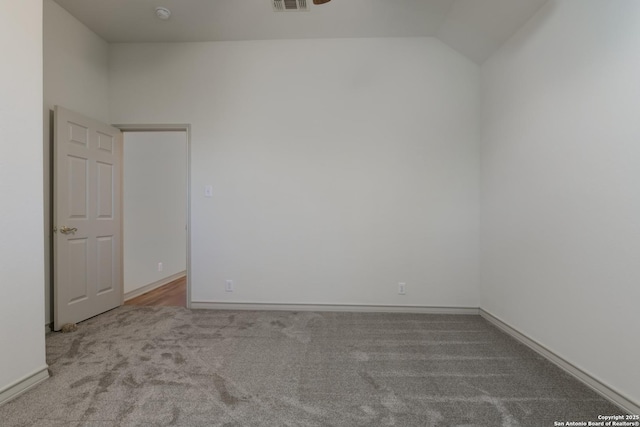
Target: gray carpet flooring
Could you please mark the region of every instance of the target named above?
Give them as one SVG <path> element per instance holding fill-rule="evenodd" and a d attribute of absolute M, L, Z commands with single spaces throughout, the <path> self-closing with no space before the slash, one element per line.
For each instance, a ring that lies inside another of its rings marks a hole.
<path fill-rule="evenodd" d="M 125 306 L 83 322 L 75 333 L 52 333 L 47 338 L 47 356 L 52 378 L 0 408 L 0 426 L 13 426 L 379 426 L 553 426 L 555 421 L 596 420 L 598 414 L 618 414 L 622 411 L 489 324 L 478 316 L 371 313 L 344 313 L 187 310 L 183 308 Z"/>

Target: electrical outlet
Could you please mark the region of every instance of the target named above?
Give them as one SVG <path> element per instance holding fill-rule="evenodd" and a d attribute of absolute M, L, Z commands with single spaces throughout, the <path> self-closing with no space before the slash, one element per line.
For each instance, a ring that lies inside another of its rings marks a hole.
<path fill-rule="evenodd" d="M 162 272 L 163 270 L 163 264 L 162 262 L 158 262 L 157 266 L 157 270 L 158 272 Z"/>
<path fill-rule="evenodd" d="M 398 294 L 403 295 L 407 294 L 406 293 L 406 283 L 400 282 L 402 283 L 398 283 Z"/>
<path fill-rule="evenodd" d="M 233 292 L 234 290 L 234 285 L 232 280 L 226 280 L 225 283 L 225 292 Z"/>

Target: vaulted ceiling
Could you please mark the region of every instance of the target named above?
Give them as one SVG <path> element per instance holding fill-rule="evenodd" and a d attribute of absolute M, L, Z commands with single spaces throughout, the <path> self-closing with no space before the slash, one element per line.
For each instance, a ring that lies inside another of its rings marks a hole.
<path fill-rule="evenodd" d="M 149 42 L 190 42 L 279 39 L 432 36 L 438 38 L 475 62 L 480 64 L 525 23 L 548 0 L 334 0 L 322 5 L 310 5 L 308 12 L 274 12 L 270 0 L 54 0 L 106 41 L 112 43 Z M 159 5 L 172 10 L 171 18 L 166 21 L 158 20 L 154 11 Z"/>

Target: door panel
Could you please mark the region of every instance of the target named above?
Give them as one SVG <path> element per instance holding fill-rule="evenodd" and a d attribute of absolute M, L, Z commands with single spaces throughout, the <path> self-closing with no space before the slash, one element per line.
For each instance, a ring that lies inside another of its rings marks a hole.
<path fill-rule="evenodd" d="M 66 244 L 67 247 L 69 264 L 67 266 L 69 272 L 67 286 L 68 284 L 68 299 L 69 304 L 75 304 L 88 298 L 88 243 L 86 238 L 80 239 L 69 239 Z"/>
<path fill-rule="evenodd" d="M 55 112 L 54 147 L 54 266 L 54 329 L 59 330 L 64 323 L 76 323 L 116 307 L 122 304 L 122 251 L 121 247 L 122 231 L 121 208 L 122 174 L 122 134 L 118 129 L 57 106 Z"/>
<path fill-rule="evenodd" d="M 113 236 L 101 236 L 97 238 L 97 253 L 98 269 L 97 273 L 98 295 L 101 295 L 107 292 L 111 292 L 115 291 L 116 284 L 114 278 L 114 255 L 115 249 Z"/>
<path fill-rule="evenodd" d="M 75 219 L 87 219 L 88 205 L 88 189 L 89 185 L 88 180 L 88 159 L 71 156 L 68 156 L 67 160 L 68 174 L 68 178 L 66 183 L 68 187 L 67 191 L 68 197 L 68 217 Z"/>
<path fill-rule="evenodd" d="M 98 146 L 100 150 L 105 151 L 109 153 L 112 153 L 113 149 L 114 139 L 111 135 L 107 135 L 103 133 L 98 132 Z"/>
<path fill-rule="evenodd" d="M 88 128 L 78 124 L 72 122 L 68 122 L 69 136 L 69 142 L 74 143 L 80 145 L 84 147 L 88 144 L 89 136 L 89 132 Z"/>
<path fill-rule="evenodd" d="M 114 181 L 113 164 L 106 164 L 102 162 L 97 162 L 97 179 L 98 183 L 97 188 L 97 218 L 105 220 L 112 220 L 114 215 L 113 209 Z"/>

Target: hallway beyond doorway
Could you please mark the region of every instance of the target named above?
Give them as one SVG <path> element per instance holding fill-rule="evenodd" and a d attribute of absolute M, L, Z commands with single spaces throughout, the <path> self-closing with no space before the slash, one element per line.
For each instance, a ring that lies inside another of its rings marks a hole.
<path fill-rule="evenodd" d="M 124 303 L 125 305 L 144 306 L 173 306 L 186 307 L 186 276 L 175 280 L 167 284 L 129 300 Z"/>

